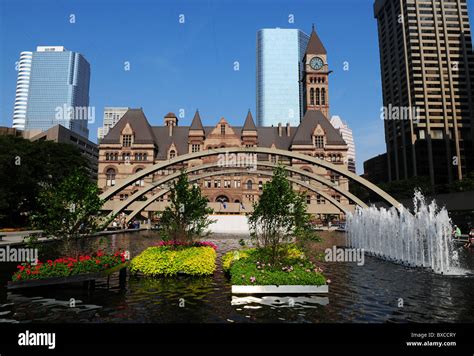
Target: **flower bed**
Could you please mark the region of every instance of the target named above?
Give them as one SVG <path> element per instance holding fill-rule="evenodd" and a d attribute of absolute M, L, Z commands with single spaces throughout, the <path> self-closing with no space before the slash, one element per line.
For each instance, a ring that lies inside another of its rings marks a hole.
<path fill-rule="evenodd" d="M 268 262 L 268 252 L 263 249 L 250 249 L 230 252 L 223 256 L 223 267 L 224 271 L 230 274 L 231 281 L 232 285 L 252 285 L 259 286 L 272 285 L 279 286 L 302 285 L 320 286 L 324 285 L 328 282 L 322 273 L 322 269 L 306 258 L 303 252 L 293 245 L 287 249 L 287 255 L 274 265 Z"/>
<path fill-rule="evenodd" d="M 76 275 L 92 273 L 104 271 L 125 263 L 125 253 L 119 250 L 114 254 L 105 254 L 100 250 L 90 255 L 81 255 L 76 258 L 68 257 L 64 257 L 53 260 L 48 260 L 44 262 L 39 261 L 34 265 L 28 263 L 24 263 L 17 266 L 18 271 L 13 274 L 12 281 L 18 281 L 37 280 L 58 277 L 64 277 Z"/>
<path fill-rule="evenodd" d="M 198 276 L 212 275 L 216 268 L 216 245 L 206 242 L 198 242 L 190 244 L 173 242 L 164 242 L 158 246 L 148 248 L 132 260 L 130 266 L 130 271 L 135 273 L 140 272 L 147 276 L 175 276 L 179 274 Z"/>

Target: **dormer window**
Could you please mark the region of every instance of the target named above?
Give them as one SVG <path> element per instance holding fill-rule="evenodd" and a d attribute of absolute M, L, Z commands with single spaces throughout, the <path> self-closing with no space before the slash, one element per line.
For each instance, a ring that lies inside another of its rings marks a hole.
<path fill-rule="evenodd" d="M 125 147 L 130 147 L 132 144 L 132 135 L 127 134 L 122 136 L 122 146 Z"/>
<path fill-rule="evenodd" d="M 318 135 L 314 136 L 314 144 L 315 148 L 322 149 L 324 148 L 324 136 L 322 135 Z"/>

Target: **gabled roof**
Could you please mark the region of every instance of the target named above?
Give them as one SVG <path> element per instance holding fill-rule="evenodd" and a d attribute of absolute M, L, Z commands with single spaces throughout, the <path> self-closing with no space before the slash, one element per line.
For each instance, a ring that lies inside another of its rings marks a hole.
<path fill-rule="evenodd" d="M 193 119 L 190 127 L 188 128 L 191 130 L 200 130 L 204 131 L 204 127 L 203 127 L 201 119 L 198 111 L 197 109 Z"/>
<path fill-rule="evenodd" d="M 297 130 L 293 140 L 292 144 L 299 145 L 312 145 L 312 135 L 314 130 L 317 126 L 319 124 L 326 134 L 326 143 L 334 145 L 344 145 L 346 144 L 342 137 L 339 133 L 331 124 L 327 118 L 323 115 L 321 111 L 317 110 L 307 110 Z"/>
<path fill-rule="evenodd" d="M 162 160 L 167 158 L 168 150 L 173 143 L 177 150 L 178 155 L 182 155 L 188 153 L 189 148 L 188 143 L 190 132 L 190 128 L 194 127 L 195 130 L 202 130 L 207 138 L 216 127 L 214 126 L 203 126 L 197 111 L 191 126 L 177 126 L 173 127 L 171 137 L 169 127 L 165 126 L 150 126 L 142 110 L 140 109 L 129 109 L 126 113 L 104 138 L 101 143 L 119 144 L 122 130 L 129 123 L 135 133 L 135 143 L 153 143 L 157 149 L 157 159 Z M 278 127 L 256 127 L 253 121 L 252 115 L 249 113 L 243 126 L 231 126 L 236 136 L 240 137 L 244 130 L 253 130 L 257 131 L 258 139 L 258 146 L 263 147 L 272 147 L 272 145 L 279 149 L 288 150 L 294 145 L 312 145 L 312 134 L 318 123 L 326 133 L 326 143 L 330 145 L 345 145 L 345 142 L 337 130 L 333 127 L 329 121 L 320 111 L 312 110 L 308 110 L 299 126 L 297 127 L 292 126 L 288 135 L 287 128 L 283 128 L 281 137 Z"/>
<path fill-rule="evenodd" d="M 256 125 L 255 124 L 251 113 L 249 109 L 244 125 L 243 126 L 243 131 L 257 131 Z"/>
<path fill-rule="evenodd" d="M 115 143 L 120 142 L 121 133 L 125 126 L 129 123 L 135 133 L 134 140 L 135 143 L 142 143 L 144 144 L 155 143 L 155 138 L 151 127 L 142 109 L 128 109 L 127 111 L 117 123 L 109 132 L 100 143 Z"/>
<path fill-rule="evenodd" d="M 308 44 L 306 50 L 305 54 L 327 54 L 327 52 L 319 37 L 318 36 L 315 31 L 314 26 L 313 27 Z"/>

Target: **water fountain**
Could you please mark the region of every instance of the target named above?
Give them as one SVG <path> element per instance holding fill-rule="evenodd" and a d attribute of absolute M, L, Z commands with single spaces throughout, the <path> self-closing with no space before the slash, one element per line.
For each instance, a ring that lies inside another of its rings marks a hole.
<path fill-rule="evenodd" d="M 354 214 L 348 214 L 346 226 L 348 240 L 350 247 L 363 249 L 367 252 L 381 258 L 415 267 L 423 267 L 432 269 L 435 273 L 444 274 L 459 274 L 460 270 L 457 265 L 457 253 L 453 250 L 451 221 L 445 208 L 439 208 L 434 200 L 428 205 L 421 193 L 416 191 L 413 199 L 414 207 L 413 213 L 403 207 L 397 210 L 394 206 L 390 209 L 371 207 L 363 209 L 359 207 Z"/>

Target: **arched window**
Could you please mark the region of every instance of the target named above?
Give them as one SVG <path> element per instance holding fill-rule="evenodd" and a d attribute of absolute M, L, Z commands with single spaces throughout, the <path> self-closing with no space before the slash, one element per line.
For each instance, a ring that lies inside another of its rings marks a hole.
<path fill-rule="evenodd" d="M 316 90 L 316 105 L 320 105 L 320 90 L 318 87 Z"/>
<path fill-rule="evenodd" d="M 322 88 L 321 93 L 321 105 L 326 105 L 326 93 L 325 88 Z"/>
<path fill-rule="evenodd" d="M 176 157 L 176 152 L 175 150 L 171 150 L 169 154 L 169 158 L 172 159 Z"/>
<path fill-rule="evenodd" d="M 254 183 L 250 180 L 248 180 L 247 183 L 247 188 L 248 190 L 252 190 L 253 184 Z"/>
<path fill-rule="evenodd" d="M 314 88 L 311 88 L 310 91 L 310 104 L 313 105 L 314 105 L 315 102 L 314 97 Z"/>
<path fill-rule="evenodd" d="M 115 169 L 111 168 L 109 168 L 106 172 L 106 185 L 109 186 L 113 186 L 115 185 L 115 181 L 116 173 Z"/>
<path fill-rule="evenodd" d="M 217 197 L 215 201 L 218 202 L 222 203 L 226 203 L 229 202 L 229 198 L 228 197 L 224 195 L 221 195 Z"/>

